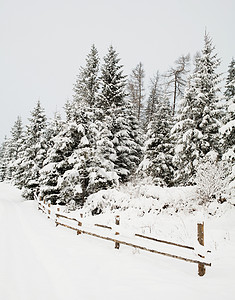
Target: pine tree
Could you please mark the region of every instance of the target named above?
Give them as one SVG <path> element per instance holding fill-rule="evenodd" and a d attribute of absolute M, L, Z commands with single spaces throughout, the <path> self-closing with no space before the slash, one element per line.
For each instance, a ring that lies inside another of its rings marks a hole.
<path fill-rule="evenodd" d="M 62 142 L 65 133 L 71 137 L 63 142 L 66 146 L 68 141 L 72 141 L 72 146 L 67 155 L 63 158 L 64 164 L 64 169 L 59 171 L 60 175 L 58 179 L 58 187 L 60 191 L 60 200 L 66 203 L 72 200 L 77 204 L 81 206 L 89 194 L 101 189 L 111 187 L 117 185 L 117 177 L 112 160 L 116 157 L 112 142 L 110 142 L 109 137 L 111 134 L 104 119 L 106 112 L 101 104 L 100 97 L 98 97 L 99 85 L 99 79 L 98 74 L 99 68 L 99 61 L 97 51 L 93 45 L 91 51 L 87 57 L 86 66 L 80 69 L 80 73 L 76 82 L 74 90 L 75 92 L 73 100 L 66 104 L 66 109 L 67 119 L 66 130 L 59 135 L 57 142 Z M 75 130 L 71 136 L 71 129 Z"/>
<path fill-rule="evenodd" d="M 96 45 L 92 45 L 90 52 L 87 56 L 86 61 L 86 65 L 80 69 L 80 72 L 76 82 L 74 86 L 74 100 L 78 102 L 86 103 L 91 107 L 93 107 L 96 103 L 96 99 L 98 95 L 99 87 L 99 59 L 98 52 L 95 46 Z"/>
<path fill-rule="evenodd" d="M 27 127 L 25 135 L 24 142 L 21 147 L 20 152 L 19 158 L 17 161 L 17 170 L 14 176 L 15 182 L 20 188 L 24 187 L 23 196 L 27 199 L 33 199 L 34 192 L 36 192 L 39 188 L 39 172 L 46 154 L 46 150 L 42 148 L 41 141 L 42 136 L 44 131 L 46 127 L 46 118 L 44 110 L 41 106 L 40 101 L 38 101 L 35 108 L 31 113 L 31 118 L 29 118 L 29 124 Z"/>
<path fill-rule="evenodd" d="M 190 78 L 184 97 L 180 105 L 178 119 L 178 121 L 173 129 L 174 136 L 176 143 L 174 161 L 178 169 L 175 180 L 179 184 L 186 184 L 190 182 L 195 173 L 195 169 L 200 159 L 204 157 L 208 152 L 213 151 L 220 155 L 219 139 L 220 113 L 218 106 L 218 91 L 219 75 L 215 72 L 221 60 L 217 59 L 217 54 L 213 54 L 214 49 L 211 38 L 205 33 L 204 46 L 202 51 L 202 55 L 197 57 L 196 66 L 193 74 Z"/>
<path fill-rule="evenodd" d="M 40 174 L 39 180 L 40 186 L 40 192 L 41 196 L 43 196 L 46 201 L 51 201 L 52 204 L 56 204 L 56 201 L 59 200 L 59 190 L 57 186 L 57 181 L 60 174 L 59 173 L 56 168 L 56 163 L 60 160 L 60 156 L 56 152 L 54 148 L 54 144 L 56 143 L 56 138 L 61 131 L 63 127 L 63 121 L 61 120 L 61 116 L 57 113 L 55 113 L 54 118 L 48 122 L 48 126 L 44 132 L 42 142 L 42 146 L 45 146 L 46 153 L 46 157 L 43 162 L 43 164 L 39 172 Z"/>
<path fill-rule="evenodd" d="M 7 153 L 7 137 L 5 137 L 5 138 L 2 144 L 1 143 L 0 152 L 0 181 L 4 181 L 6 178 L 6 173 L 8 160 L 6 159 Z"/>
<path fill-rule="evenodd" d="M 53 183 L 52 181 L 51 186 L 54 186 L 54 193 L 55 195 L 53 201 L 57 201 L 67 203 L 71 200 L 79 201 L 81 199 L 77 199 L 76 193 L 73 193 L 76 186 L 77 185 L 78 177 L 68 179 L 68 175 L 71 171 L 75 165 L 75 161 L 74 154 L 79 144 L 84 136 L 84 129 L 82 125 L 71 121 L 64 124 L 62 129 L 54 139 L 54 143 L 53 147 L 49 150 L 48 157 L 49 165 L 50 166 L 45 166 L 46 170 L 49 167 L 49 170 L 52 175 Z"/>
<path fill-rule="evenodd" d="M 234 163 L 235 159 L 235 61 L 233 58 L 229 66 L 228 74 L 226 82 L 225 91 L 224 96 L 225 94 L 225 99 L 226 103 L 225 108 L 225 116 L 223 120 L 224 124 L 223 125 L 220 129 L 221 137 L 222 137 L 223 155 L 223 159 L 225 159 L 229 161 Z"/>
<path fill-rule="evenodd" d="M 169 186 L 172 185 L 173 174 L 174 170 L 172 161 L 173 155 L 173 151 L 174 147 L 171 141 L 171 137 L 170 133 L 173 125 L 172 110 L 169 101 L 166 97 L 162 97 L 156 101 L 153 114 L 152 119 L 149 123 L 147 128 L 146 139 L 144 150 L 144 158 L 140 165 L 138 169 L 138 173 L 142 175 L 145 174 L 153 178 L 154 183 L 158 185 L 165 185 Z"/>
<path fill-rule="evenodd" d="M 138 138 L 129 131 L 132 130 L 131 126 L 135 127 L 137 123 L 131 117 L 133 114 L 133 106 L 131 112 L 130 104 L 126 98 L 126 76 L 123 75 L 123 66 L 119 64 L 120 60 L 117 53 L 112 46 L 108 50 L 107 54 L 104 58 L 104 63 L 101 70 L 101 95 L 99 98 L 99 107 L 103 108 L 104 116 L 104 121 L 108 126 L 110 133 L 111 133 L 110 138 L 113 145 L 116 156 L 114 163 L 114 167 L 119 177 L 121 182 L 126 181 L 136 168 L 137 161 L 140 158 L 135 155 L 131 152 L 136 148 L 136 149 L 140 148 Z"/>
<path fill-rule="evenodd" d="M 13 155 L 14 159 L 16 159 L 18 158 L 20 145 L 22 143 L 23 133 L 23 127 L 21 117 L 18 116 L 16 121 L 13 127 L 12 126 L 11 135 L 11 140 L 13 151 Z"/>
<path fill-rule="evenodd" d="M 21 189 L 24 187 L 25 183 L 25 165 L 24 167 L 25 161 L 25 156 L 26 142 L 26 138 L 25 133 L 22 139 L 22 142 L 19 148 L 18 157 L 15 161 L 14 163 L 13 180 L 14 184 L 20 189 Z"/>
<path fill-rule="evenodd" d="M 3 144 L 3 153 L 2 164 L 2 168 L 3 180 L 5 181 L 9 181 L 12 179 L 11 168 L 12 159 L 13 155 L 12 151 L 11 142 L 10 138 L 6 138 Z"/>
<path fill-rule="evenodd" d="M 74 135 L 73 140 L 74 142 L 76 137 L 76 147 L 72 147 L 73 149 L 65 159 L 64 164 L 66 167 L 58 180 L 60 192 L 60 200 L 66 203 L 72 200 L 78 205 L 82 206 L 85 200 L 90 194 L 102 189 L 108 188 L 117 185 L 117 177 L 112 160 L 115 156 L 112 143 L 111 144 L 108 138 L 110 133 L 107 128 L 106 124 L 96 119 L 96 114 L 94 113 L 94 109 L 85 107 L 80 112 L 81 114 L 80 123 L 73 122 L 73 127 L 77 129 L 77 133 Z M 66 126 L 71 126 L 71 121 Z"/>
<path fill-rule="evenodd" d="M 229 66 L 228 73 L 228 75 L 226 81 L 225 90 L 224 94 L 226 98 L 226 99 L 230 99 L 234 97 L 235 95 L 235 82 L 234 84 L 235 78 L 235 60 L 233 57 Z"/>
<path fill-rule="evenodd" d="M 120 60 L 118 57 L 118 54 L 112 46 L 110 46 L 107 54 L 104 58 L 104 63 L 101 70 L 101 94 L 99 98 L 99 106 L 104 109 L 105 112 L 108 112 L 109 108 L 114 107 L 119 107 L 123 106 L 125 96 L 126 96 L 125 88 L 126 86 L 126 76 L 123 75 L 123 66 L 119 64 Z"/>
<path fill-rule="evenodd" d="M 21 146 L 23 139 L 23 128 L 22 121 L 20 117 L 17 117 L 17 119 L 11 131 L 11 135 L 8 141 L 8 147 L 9 162 L 7 166 L 6 175 L 6 179 L 11 180 L 14 176 L 15 170 L 16 172 L 16 167 L 15 165 L 16 161 L 19 157 L 19 154 Z"/>

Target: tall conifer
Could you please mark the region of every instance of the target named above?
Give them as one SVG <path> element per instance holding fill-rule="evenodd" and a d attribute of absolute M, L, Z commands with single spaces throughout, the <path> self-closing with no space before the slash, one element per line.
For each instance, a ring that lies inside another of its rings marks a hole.
<path fill-rule="evenodd" d="M 201 158 L 205 157 L 206 154 L 211 151 L 215 151 L 218 155 L 221 155 L 221 150 L 219 144 L 220 111 L 218 105 L 219 99 L 218 94 L 219 90 L 218 86 L 219 80 L 219 75 L 215 72 L 220 62 L 220 61 L 214 53 L 214 46 L 212 45 L 212 41 L 208 34 L 205 34 L 204 41 L 204 47 L 202 51 L 202 55 L 197 58 L 196 63 L 196 67 L 193 74 L 189 80 L 188 87 L 185 92 L 184 98 L 181 102 L 179 110 L 178 121 L 174 127 L 173 131 L 176 142 L 174 161 L 178 169 L 175 180 L 179 184 L 186 184 L 190 182 L 195 173 L 196 166 Z"/>

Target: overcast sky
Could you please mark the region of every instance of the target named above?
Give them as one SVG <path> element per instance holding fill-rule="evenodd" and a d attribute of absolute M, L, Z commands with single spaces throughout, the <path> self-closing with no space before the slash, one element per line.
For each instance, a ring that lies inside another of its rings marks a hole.
<path fill-rule="evenodd" d="M 189 53 L 193 56 L 197 51 L 202 49 L 205 29 L 210 33 L 218 54 L 223 60 L 219 71 L 226 72 L 231 59 L 235 56 L 235 21 L 234 17 L 235 7 L 235 0 L 98 0 L 0 0 L 0 109 L 0 143 L 9 132 L 19 114 L 25 124 L 39 98 L 49 117 L 57 110 L 62 112 L 65 101 L 71 99 L 73 86 L 80 66 L 84 65 L 85 59 L 93 42 L 96 46 L 101 58 L 107 53 L 107 49 L 111 43 L 118 52 L 127 75 L 141 61 L 146 71 L 146 87 L 150 77 L 158 70 L 164 73 L 180 55 Z"/>

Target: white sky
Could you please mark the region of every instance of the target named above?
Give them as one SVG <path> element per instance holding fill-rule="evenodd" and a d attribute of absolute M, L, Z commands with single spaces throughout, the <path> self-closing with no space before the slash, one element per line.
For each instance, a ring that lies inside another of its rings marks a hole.
<path fill-rule="evenodd" d="M 18 115 L 20 115 L 25 123 L 39 98 L 49 117 L 57 110 L 62 111 L 66 99 L 71 99 L 73 85 L 80 66 L 84 64 L 86 56 L 90 50 L 91 44 L 95 44 L 102 59 L 111 43 L 120 54 L 121 62 L 125 67 L 126 75 L 141 61 L 146 71 L 146 87 L 150 77 L 158 70 L 164 73 L 180 55 L 189 53 L 193 56 L 195 52 L 202 49 L 205 26 L 210 34 L 216 47 L 216 51 L 222 59 L 221 71 L 225 73 L 231 60 L 235 55 L 235 21 L 234 17 L 235 7 L 235 0 L 98 0 L 0 0 L 0 99 L 1 103 L 0 118 L 0 142 L 3 142 L 4 135 L 8 135 Z"/>

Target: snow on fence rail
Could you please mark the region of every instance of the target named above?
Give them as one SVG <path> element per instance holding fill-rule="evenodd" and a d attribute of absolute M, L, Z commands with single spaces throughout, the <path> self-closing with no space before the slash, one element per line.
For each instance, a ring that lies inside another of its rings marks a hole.
<path fill-rule="evenodd" d="M 48 218 L 53 219 L 57 227 L 59 225 L 75 231 L 76 231 L 78 236 L 80 234 L 85 234 L 102 239 L 114 242 L 115 244 L 115 249 L 120 249 L 120 244 L 132 247 L 138 249 L 165 256 L 192 263 L 198 264 L 198 275 L 201 276 L 205 275 L 205 266 L 211 266 L 211 264 L 201 260 L 197 259 L 186 258 L 181 256 L 168 253 L 148 248 L 144 246 L 138 245 L 118 239 L 111 237 L 105 236 L 89 231 L 85 228 L 84 230 L 82 222 L 74 218 L 69 217 L 60 213 L 60 208 L 56 206 L 56 210 L 53 209 L 53 213 L 52 214 L 51 204 L 50 202 L 46 203 L 42 198 L 35 195 L 34 197 L 38 204 L 38 210 L 40 210 L 48 216 Z M 136 233 L 134 236 L 141 238 L 150 240 L 170 245 L 172 246 L 184 248 L 190 250 L 195 250 L 195 248 L 191 246 L 175 243 L 151 237 Z M 106 225 L 100 224 L 94 224 L 92 229 L 95 229 L 95 227 L 100 227 L 105 229 L 114 230 L 114 236 L 120 235 L 117 229 L 120 224 L 120 217 L 116 215 L 115 220 L 115 228 Z M 197 223 L 197 230 L 198 234 L 197 238 L 199 245 L 204 247 L 204 223 Z M 76 223 L 76 227 L 63 223 L 61 219 L 72 221 Z M 204 259 L 206 255 L 198 254 L 200 258 Z M 207 253 L 212 253 L 208 249 Z"/>

